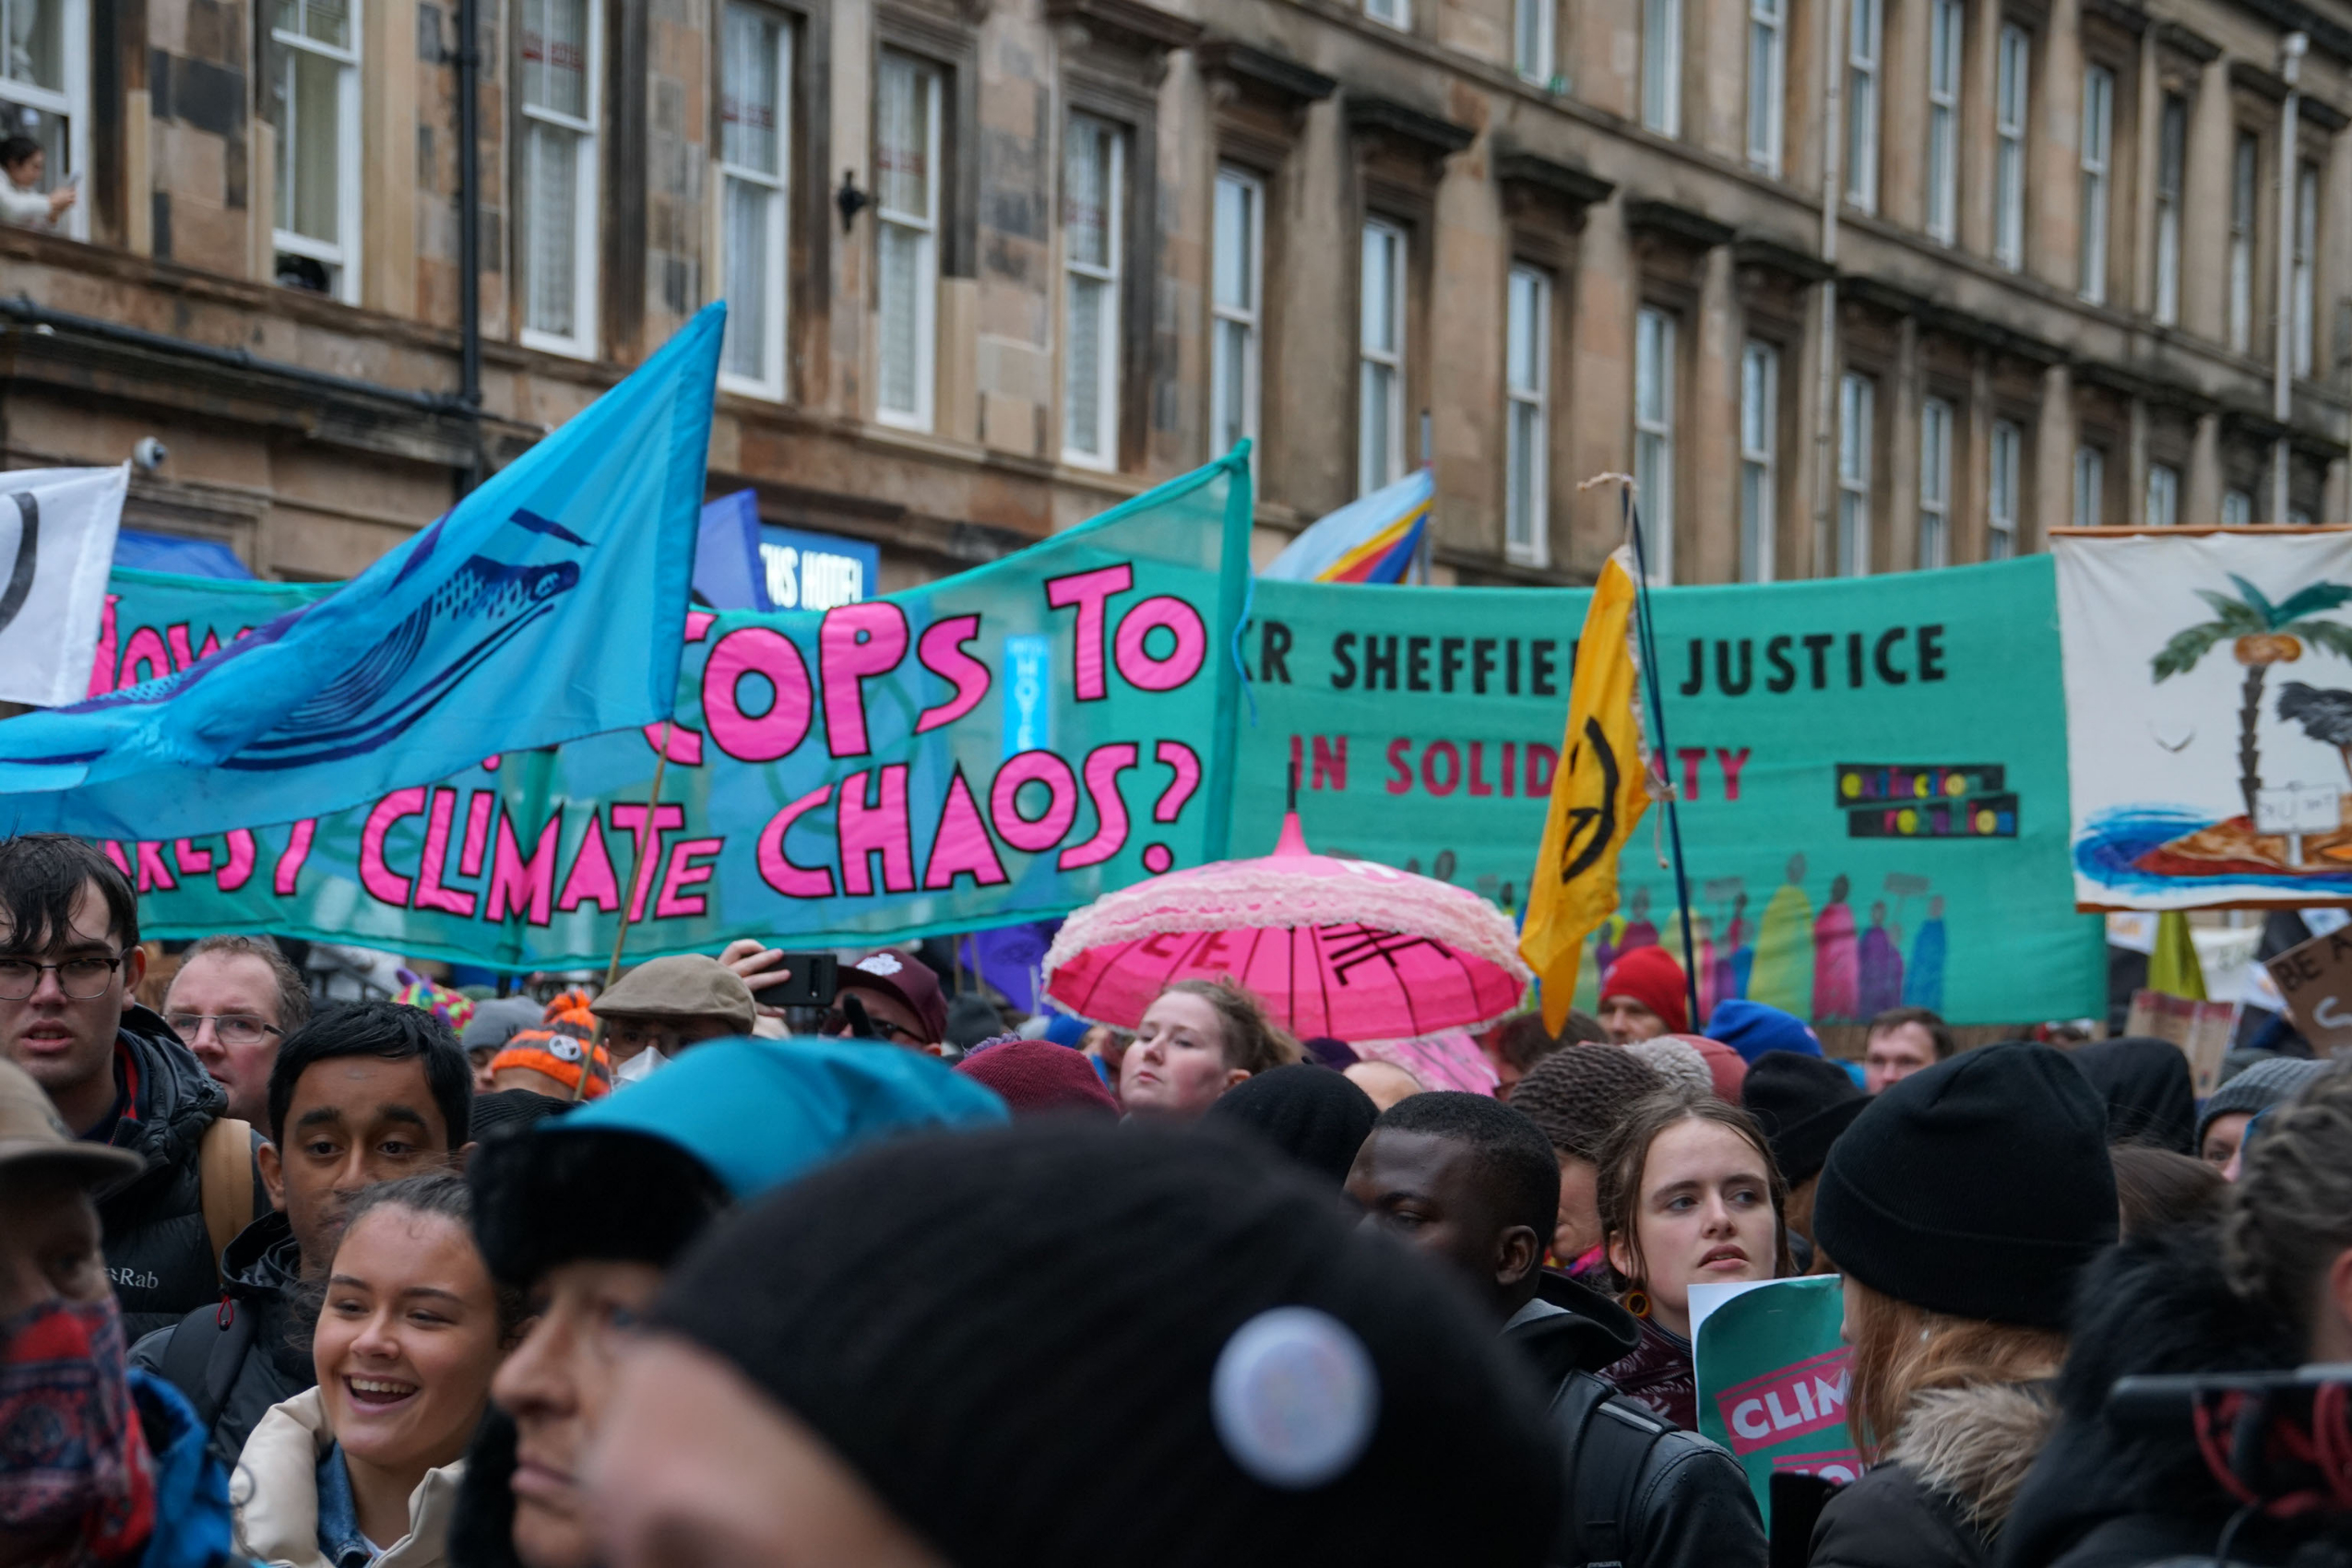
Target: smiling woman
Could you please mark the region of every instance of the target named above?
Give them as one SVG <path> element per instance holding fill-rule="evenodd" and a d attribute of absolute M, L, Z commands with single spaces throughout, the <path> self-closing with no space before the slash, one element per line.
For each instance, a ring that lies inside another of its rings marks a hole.
<path fill-rule="evenodd" d="M 238 1466 L 237 1550 L 265 1562 L 304 1568 L 434 1568 L 446 1562 L 449 1525 L 466 1447 L 487 1408 L 491 1381 L 517 1328 L 519 1312 L 513 1295 L 495 1287 L 471 1236 L 469 1189 L 457 1176 L 434 1173 L 374 1187 L 354 1202 L 321 1291 L 312 1348 L 318 1386 L 273 1408 L 255 1430 Z"/>

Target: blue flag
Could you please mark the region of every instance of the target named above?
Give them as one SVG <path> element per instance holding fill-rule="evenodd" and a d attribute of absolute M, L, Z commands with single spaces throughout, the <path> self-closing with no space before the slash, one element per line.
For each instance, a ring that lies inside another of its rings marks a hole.
<path fill-rule="evenodd" d="M 324 815 L 470 767 L 490 754 L 540 747 L 670 718 L 689 598 L 724 308 L 713 303 L 627 379 L 351 582 L 170 675 L 75 705 L 0 722 L 0 831 L 55 830 L 112 838 L 171 838 Z"/>

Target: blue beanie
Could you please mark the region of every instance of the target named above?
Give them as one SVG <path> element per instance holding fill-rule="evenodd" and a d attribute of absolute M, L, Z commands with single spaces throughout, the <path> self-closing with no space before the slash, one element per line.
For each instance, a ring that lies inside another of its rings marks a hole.
<path fill-rule="evenodd" d="M 1091 1027 L 1087 1020 L 1071 1015 L 1054 1013 L 1046 1015 L 1047 1019 L 1042 1037 L 1057 1045 L 1073 1048 L 1081 1046 Z"/>
<path fill-rule="evenodd" d="M 650 1077 L 536 1130 L 539 1137 L 563 1137 L 589 1129 L 639 1133 L 670 1142 L 699 1159 L 739 1203 L 882 1135 L 915 1130 L 1004 1123 L 1010 1117 L 999 1096 L 927 1054 L 897 1047 L 835 1039 L 719 1040 L 692 1047 Z"/>
<path fill-rule="evenodd" d="M 1813 1057 L 1823 1056 L 1823 1048 L 1811 1028 L 1793 1015 L 1776 1007 L 1743 999 L 1730 999 L 1718 1004 L 1709 1017 L 1705 1036 L 1735 1050 L 1743 1060 L 1752 1063 L 1760 1056 L 1771 1051 L 1783 1051 Z"/>

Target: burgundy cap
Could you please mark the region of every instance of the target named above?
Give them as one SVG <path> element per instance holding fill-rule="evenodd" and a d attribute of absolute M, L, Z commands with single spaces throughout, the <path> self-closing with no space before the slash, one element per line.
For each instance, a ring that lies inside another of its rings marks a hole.
<path fill-rule="evenodd" d="M 1119 1104 L 1099 1078 L 1091 1060 L 1080 1051 L 1043 1039 L 1022 1039 L 1016 1037 L 975 1051 L 953 1069 L 997 1092 L 1016 1117 L 1067 1111 L 1086 1112 L 1111 1118 L 1119 1116 Z"/>
<path fill-rule="evenodd" d="M 893 995 L 915 1014 L 926 1028 L 925 1043 L 942 1042 L 945 1035 L 947 1005 L 935 973 L 919 958 L 898 950 L 886 948 L 870 952 L 838 973 L 838 988 L 867 987 Z"/>

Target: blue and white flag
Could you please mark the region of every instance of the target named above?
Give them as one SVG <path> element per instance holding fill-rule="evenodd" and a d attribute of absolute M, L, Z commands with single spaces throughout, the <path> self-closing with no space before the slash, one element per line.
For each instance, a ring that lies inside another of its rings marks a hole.
<path fill-rule="evenodd" d="M 0 721 L 0 831 L 54 830 L 111 838 L 165 839 L 324 815 L 470 767 L 486 756 L 659 721 L 671 712 L 694 560 L 724 307 L 709 305 L 637 371 L 436 520 L 330 596 L 288 612 L 173 674 L 71 706 Z"/>

